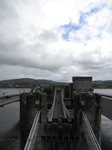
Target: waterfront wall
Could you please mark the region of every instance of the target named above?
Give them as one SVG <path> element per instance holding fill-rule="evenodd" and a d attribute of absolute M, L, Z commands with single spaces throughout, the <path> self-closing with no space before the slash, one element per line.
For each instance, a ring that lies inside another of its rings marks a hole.
<path fill-rule="evenodd" d="M 108 118 L 112 120 L 112 98 L 110 98 L 102 96 L 102 114 Z"/>

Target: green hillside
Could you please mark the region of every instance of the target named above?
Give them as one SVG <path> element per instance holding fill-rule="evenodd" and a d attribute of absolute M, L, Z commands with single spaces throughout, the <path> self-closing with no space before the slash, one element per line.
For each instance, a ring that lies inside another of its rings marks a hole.
<path fill-rule="evenodd" d="M 4 80 L 0 81 L 0 87 L 34 87 L 39 86 L 43 87 L 51 85 L 64 84 L 66 83 L 57 82 L 49 80 L 41 79 L 39 79 L 35 80 L 37 79 L 27 78 L 21 78 L 19 79 Z"/>
<path fill-rule="evenodd" d="M 112 88 L 112 80 L 107 80 L 103 81 L 99 80 L 100 81 L 95 81 L 91 82 L 93 83 L 93 88 Z"/>
<path fill-rule="evenodd" d="M 0 87 L 37 87 L 35 86 L 45 87 L 51 85 L 64 85 L 68 83 L 60 82 L 56 82 L 51 80 L 39 79 L 25 78 L 21 78 L 19 79 L 4 80 L 0 81 Z M 92 81 L 93 87 L 94 88 L 112 88 L 112 80 L 106 80 L 104 81 L 101 80 L 97 81 Z"/>

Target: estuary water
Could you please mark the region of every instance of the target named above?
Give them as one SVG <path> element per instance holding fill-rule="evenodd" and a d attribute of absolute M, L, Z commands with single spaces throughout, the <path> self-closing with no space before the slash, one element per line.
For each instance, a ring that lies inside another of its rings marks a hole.
<path fill-rule="evenodd" d="M 30 92 L 31 89 L 29 88 L 0 88 L 0 97 L 4 95 L 5 96 L 9 95 L 8 96 L 15 94 L 18 94 L 26 92 Z"/>
<path fill-rule="evenodd" d="M 19 121 L 19 115 L 20 117 L 19 112 L 20 112 L 19 109 L 19 102 L 15 102 L 10 104 L 3 106 L 5 107 L 0 107 L 0 136 L 3 135 L 9 131 L 11 130 L 9 129 L 12 129 Z"/>
<path fill-rule="evenodd" d="M 15 102 L 10 104 L 3 106 L 5 107 L 0 107 L 0 150 L 9 150 L 7 149 L 15 150 L 11 148 L 17 145 L 17 147 L 19 147 L 19 142 L 20 138 L 19 131 L 20 130 L 19 127 L 19 122 L 20 118 L 18 117 L 20 117 L 19 113 L 20 115 L 19 104 L 21 102 Z M 16 149 L 18 150 L 20 149 Z"/>
<path fill-rule="evenodd" d="M 97 93 L 110 95 L 112 96 L 112 89 L 94 89 L 94 92 Z"/>
<path fill-rule="evenodd" d="M 20 136 L 19 132 L 20 130 L 19 126 L 20 116 L 20 102 L 15 102 L 10 104 L 3 106 L 5 107 L 0 107 L 0 150 L 19 150 L 20 148 Z M 15 94 L 19 94 L 24 92 L 28 92 L 31 90 L 28 88 L 0 88 L 0 97 L 1 95 L 2 97 L 4 92 L 4 96 Z"/>

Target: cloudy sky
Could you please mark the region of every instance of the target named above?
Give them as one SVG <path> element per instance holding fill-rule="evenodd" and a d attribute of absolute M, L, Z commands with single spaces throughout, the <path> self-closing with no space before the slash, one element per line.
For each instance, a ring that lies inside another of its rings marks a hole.
<path fill-rule="evenodd" d="M 112 79 L 112 0 L 0 0 L 0 80 L 22 78 L 47 79 L 57 81 L 71 81 L 72 76 L 92 76 L 94 80 L 108 80 Z"/>

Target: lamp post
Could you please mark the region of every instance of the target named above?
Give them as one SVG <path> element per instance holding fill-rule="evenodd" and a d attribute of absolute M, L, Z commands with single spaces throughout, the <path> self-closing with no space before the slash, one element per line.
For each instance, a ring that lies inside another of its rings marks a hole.
<path fill-rule="evenodd" d="M 3 93 L 3 107 L 4 105 L 4 99 L 5 93 Z"/>

